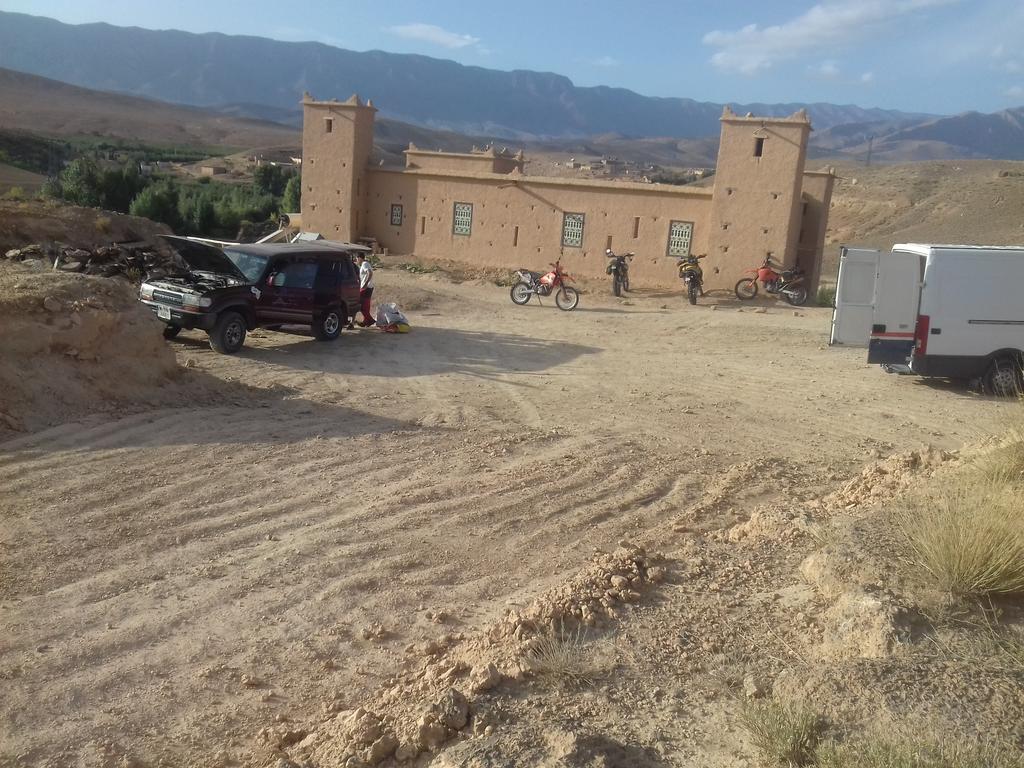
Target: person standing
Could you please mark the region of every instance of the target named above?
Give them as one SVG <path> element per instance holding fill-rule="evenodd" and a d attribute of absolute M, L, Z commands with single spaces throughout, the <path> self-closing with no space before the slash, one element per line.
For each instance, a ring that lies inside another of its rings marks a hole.
<path fill-rule="evenodd" d="M 363 320 L 360 324 L 361 327 L 369 327 L 375 324 L 371 314 L 371 297 L 374 289 L 373 268 L 371 263 L 364 253 L 358 253 L 357 258 L 359 268 L 360 284 L 360 310 L 363 316 Z"/>

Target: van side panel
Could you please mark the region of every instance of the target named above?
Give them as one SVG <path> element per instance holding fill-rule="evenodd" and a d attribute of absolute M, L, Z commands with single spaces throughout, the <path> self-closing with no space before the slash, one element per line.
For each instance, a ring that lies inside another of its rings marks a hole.
<path fill-rule="evenodd" d="M 983 375 L 995 354 L 1024 350 L 1024 303 L 1021 292 L 1024 281 L 1024 249 L 936 248 L 927 259 L 919 312 L 930 317 L 926 354 L 914 356 L 910 367 L 918 374 L 954 378 L 973 378 Z"/>
<path fill-rule="evenodd" d="M 890 253 L 880 254 L 875 282 L 871 332 L 869 341 L 868 362 L 879 364 L 908 364 L 914 345 L 914 334 L 918 312 L 923 264 L 923 257 L 917 253 L 895 250 Z"/>

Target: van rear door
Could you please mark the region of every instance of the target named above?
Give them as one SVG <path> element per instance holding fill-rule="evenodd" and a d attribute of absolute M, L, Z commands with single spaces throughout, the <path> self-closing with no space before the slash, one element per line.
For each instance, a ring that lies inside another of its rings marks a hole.
<path fill-rule="evenodd" d="M 876 274 L 871 328 L 868 350 L 868 363 L 904 365 L 909 362 L 914 347 L 916 322 L 918 313 L 924 256 L 912 251 L 894 250 L 890 253 L 880 254 Z"/>
<path fill-rule="evenodd" d="M 844 246 L 841 250 L 830 341 L 830 345 L 868 346 L 872 325 L 875 282 L 881 251 L 870 249 L 848 248 Z"/>

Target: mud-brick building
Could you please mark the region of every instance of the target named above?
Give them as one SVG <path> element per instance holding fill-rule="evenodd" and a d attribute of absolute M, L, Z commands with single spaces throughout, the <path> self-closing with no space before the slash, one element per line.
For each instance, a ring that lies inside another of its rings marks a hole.
<path fill-rule="evenodd" d="M 490 149 L 460 153 L 432 152 L 409 146 L 404 167 L 390 168 L 372 163 L 375 107 L 354 96 L 346 101 L 316 101 L 308 94 L 304 97 L 302 226 L 329 239 L 353 241 L 370 236 L 394 253 L 456 260 L 476 265 L 543 269 L 558 258 L 570 273 L 600 278 L 606 268 L 605 248 L 635 252 L 630 278 L 635 286 L 678 287 L 676 256 L 706 253 L 704 268 L 708 288 L 731 288 L 744 270 L 759 265 L 766 255 L 787 266 L 799 261 L 817 286 L 834 173 L 805 171 L 807 140 L 812 126 L 803 110 L 787 118 L 761 118 L 724 112 L 713 188 L 530 176 L 524 173 L 523 155 Z"/>

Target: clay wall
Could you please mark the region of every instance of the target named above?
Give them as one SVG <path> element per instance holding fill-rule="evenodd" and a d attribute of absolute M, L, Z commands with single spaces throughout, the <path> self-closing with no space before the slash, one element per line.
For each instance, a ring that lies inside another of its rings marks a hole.
<path fill-rule="evenodd" d="M 707 249 L 707 224 L 711 208 L 711 191 L 665 185 L 592 182 L 511 175 L 450 173 L 373 169 L 370 173 L 370 188 L 364 218 L 377 240 L 391 252 L 452 259 L 472 264 L 504 268 L 528 267 L 540 271 L 557 259 L 572 273 L 590 277 L 603 277 L 607 263 L 604 253 L 607 246 L 618 252 L 634 251 L 637 255 L 631 264 L 631 278 L 639 285 L 677 286 L 676 259 L 668 256 L 669 227 L 673 220 L 692 224 L 691 252 L 702 253 Z M 562 245 L 564 214 L 584 214 L 581 246 Z M 470 232 L 464 235 L 454 231 L 455 203 L 472 205 Z M 392 224 L 392 215 L 398 216 L 397 205 L 401 205 L 401 224 Z"/>

